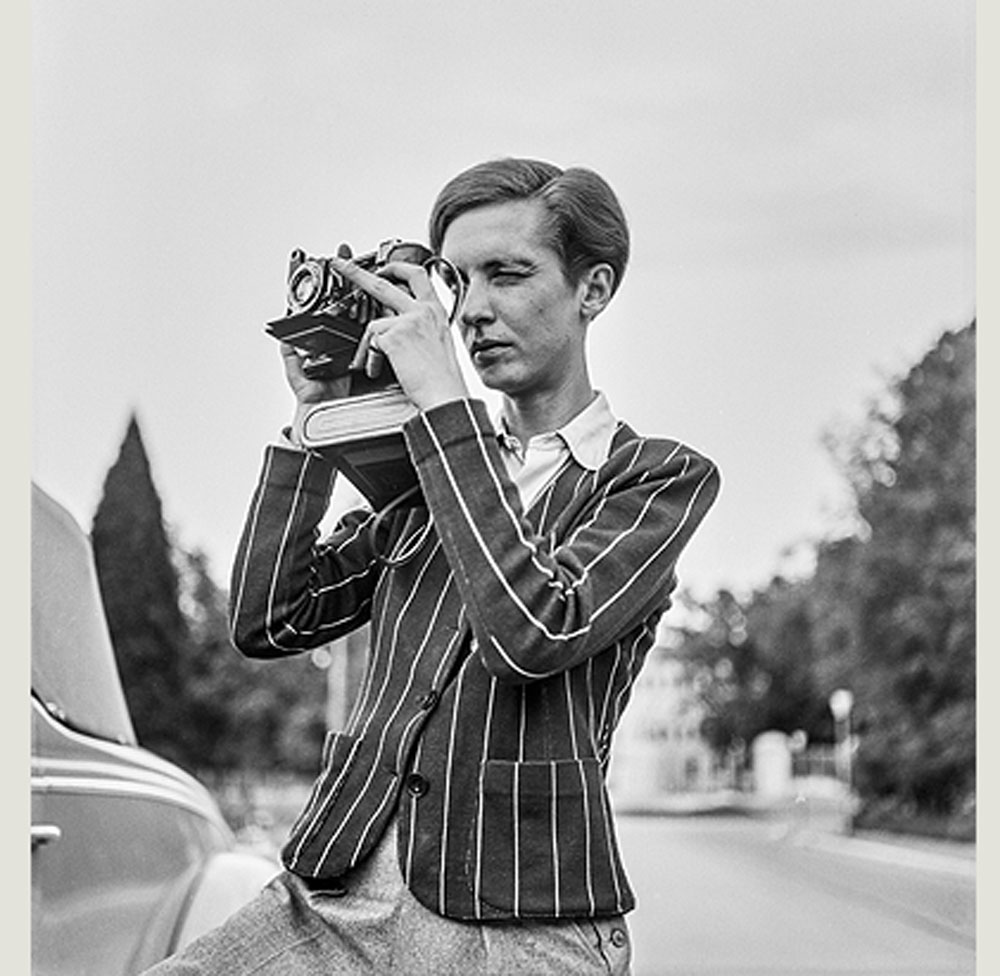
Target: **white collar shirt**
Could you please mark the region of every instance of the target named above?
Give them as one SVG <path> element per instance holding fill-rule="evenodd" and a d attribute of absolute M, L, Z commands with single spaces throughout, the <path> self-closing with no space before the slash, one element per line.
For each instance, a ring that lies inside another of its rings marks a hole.
<path fill-rule="evenodd" d="M 523 507 L 526 511 L 556 475 L 570 455 L 585 469 L 594 471 L 609 458 L 611 444 L 617 425 L 617 421 L 604 394 L 599 392 L 585 408 L 566 424 L 557 430 L 532 436 L 525 446 L 511 433 L 502 415 L 498 417 L 496 424 L 501 451 L 509 474 L 519 490 Z"/>

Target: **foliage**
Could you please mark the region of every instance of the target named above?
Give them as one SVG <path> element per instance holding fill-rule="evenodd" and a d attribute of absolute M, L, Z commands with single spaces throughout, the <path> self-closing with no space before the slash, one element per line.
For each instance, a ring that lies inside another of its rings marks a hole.
<path fill-rule="evenodd" d="M 747 743 L 766 730 L 805 731 L 812 741 L 831 738 L 830 716 L 816 691 L 813 611 L 809 585 L 777 578 L 743 604 L 727 590 L 701 606 L 702 624 L 684 632 L 681 655 L 707 712 L 702 732 L 716 751 L 723 753 Z"/>
<path fill-rule="evenodd" d="M 281 769 L 293 773 L 315 772 L 325 730 L 325 676 L 307 657 L 279 662 L 253 662 L 240 657 L 229 641 L 226 614 L 226 594 L 213 582 L 204 553 L 188 553 L 170 541 L 137 421 L 132 416 L 117 459 L 108 472 L 93 523 L 92 538 L 99 581 L 123 685 L 140 743 L 192 771 L 213 776 L 228 771 Z"/>
<path fill-rule="evenodd" d="M 162 518 L 161 502 L 151 479 L 150 466 L 135 416 L 130 419 L 117 459 L 108 471 L 93 522 L 91 536 L 99 583 L 124 688 L 139 742 L 180 763 L 186 756 L 189 744 L 178 737 L 187 727 L 177 721 L 176 704 L 182 700 L 184 688 L 184 661 L 190 654 L 190 636 L 178 603 L 178 583 Z"/>
<path fill-rule="evenodd" d="M 306 657 L 264 662 L 246 660 L 237 653 L 229 641 L 226 615 L 227 595 L 212 579 L 204 553 L 176 551 L 181 584 L 181 601 L 196 650 L 187 667 L 184 696 L 189 726 L 197 745 L 196 764 L 199 771 L 208 774 L 246 770 L 315 773 L 325 731 L 326 676 Z"/>
<path fill-rule="evenodd" d="M 872 410 L 865 440 L 855 444 L 850 467 L 859 513 L 871 532 L 862 549 L 855 591 L 861 659 L 858 689 L 858 728 L 862 736 L 858 767 L 862 793 L 873 798 L 891 795 L 921 811 L 939 813 L 959 807 L 975 787 L 975 323 L 960 332 L 948 332 L 894 388 L 895 411 Z M 881 450 L 870 451 L 872 441 L 883 444 Z"/>
<path fill-rule="evenodd" d="M 817 544 L 813 575 L 794 583 L 778 578 L 743 601 L 724 591 L 698 607 L 700 622 L 683 633 L 680 653 L 687 663 L 709 715 L 704 732 L 720 752 L 767 729 L 806 730 L 811 740 L 831 741 L 833 734 L 828 695 L 839 686 L 851 689 L 855 695 L 854 728 L 857 734 L 856 785 L 868 812 L 897 807 L 911 817 L 957 816 L 975 803 L 975 321 L 962 330 L 946 332 L 916 365 L 890 385 L 882 402 L 872 405 L 862 426 L 850 436 L 831 443 L 853 492 L 859 531 L 854 535 Z"/>

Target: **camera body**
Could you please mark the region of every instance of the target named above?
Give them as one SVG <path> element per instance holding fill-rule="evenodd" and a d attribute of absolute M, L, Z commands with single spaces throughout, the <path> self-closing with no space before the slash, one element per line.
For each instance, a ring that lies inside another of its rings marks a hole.
<path fill-rule="evenodd" d="M 386 356 L 374 377 L 353 363 L 369 323 L 396 313 L 358 287 L 337 270 L 331 257 L 309 255 L 300 248 L 292 251 L 288 262 L 286 316 L 267 322 L 264 331 L 298 351 L 305 376 L 326 382 L 325 398 L 309 404 L 301 419 L 299 442 L 308 449 L 323 451 L 378 511 L 385 506 L 415 505 L 423 498 L 401 427 L 417 410 L 401 388 Z M 350 259 L 355 266 L 375 274 L 391 263 L 407 263 L 423 267 L 429 284 L 450 323 L 458 315 L 465 297 L 465 280 L 455 266 L 420 243 L 394 238 L 382 241 L 375 250 Z M 404 295 L 410 294 L 398 279 L 389 283 Z"/>
<path fill-rule="evenodd" d="M 285 317 L 267 323 L 266 330 L 272 336 L 291 345 L 304 354 L 302 371 L 311 379 L 331 380 L 347 375 L 359 343 L 369 322 L 390 313 L 383 305 L 354 285 L 335 270 L 329 257 L 311 256 L 301 249 L 294 249 L 290 256 L 287 277 L 287 305 Z M 420 243 L 393 238 L 382 241 L 374 250 L 352 258 L 353 263 L 366 270 L 376 272 L 390 262 L 405 262 L 436 270 L 444 262 Z M 372 383 L 359 371 L 351 371 L 353 392 L 361 392 Z M 395 380 L 387 363 L 376 385 L 382 386 Z M 459 277 L 454 273 L 456 288 Z"/>

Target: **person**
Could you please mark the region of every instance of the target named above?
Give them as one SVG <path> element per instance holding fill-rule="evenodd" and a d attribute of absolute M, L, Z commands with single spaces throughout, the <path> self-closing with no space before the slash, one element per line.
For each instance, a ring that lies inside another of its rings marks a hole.
<path fill-rule="evenodd" d="M 297 412 L 283 443 L 269 444 L 236 555 L 230 594 L 233 643 L 250 657 L 281 657 L 319 646 L 370 623 L 368 667 L 347 725 L 326 737 L 319 776 L 282 849 L 283 871 L 251 905 L 154 972 L 299 973 L 473 974 L 628 973 L 631 949 L 625 916 L 636 904 L 620 857 L 605 779 L 614 731 L 674 589 L 678 557 L 717 496 L 720 481 L 715 463 L 681 441 L 641 436 L 617 417 L 589 377 L 587 330 L 618 290 L 630 251 L 627 222 L 612 188 L 593 170 L 501 157 L 456 175 L 439 193 L 429 221 L 430 250 L 451 262 L 466 284 L 456 328 L 484 386 L 501 394 L 498 418 L 468 391 L 444 309 L 421 266 L 399 263 L 372 274 L 345 258 L 334 259 L 341 273 L 391 311 L 368 325 L 358 356 L 372 373 L 383 356 L 418 412 L 403 427 L 424 503 L 386 515 L 375 546 L 369 509 L 350 511 L 324 540 L 317 528 L 328 507 L 336 470 L 322 452 L 300 448 L 297 431 L 308 406 L 332 394 L 323 381 L 307 379 L 294 349 L 281 349 Z"/>

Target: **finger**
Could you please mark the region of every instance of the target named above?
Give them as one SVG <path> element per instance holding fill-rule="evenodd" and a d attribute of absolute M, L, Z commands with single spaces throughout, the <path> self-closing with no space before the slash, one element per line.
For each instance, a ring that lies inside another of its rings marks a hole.
<path fill-rule="evenodd" d="M 443 310 L 449 323 L 453 320 L 464 301 L 466 288 L 459 273 L 455 267 L 443 258 L 437 257 L 421 266 L 408 262 L 392 262 L 379 269 L 378 273 L 405 283 L 408 290 L 416 300 L 437 305 Z"/>
<path fill-rule="evenodd" d="M 371 378 L 376 378 L 381 371 L 385 359 L 384 354 L 378 345 L 378 336 L 370 327 L 366 332 L 366 351 L 364 359 L 364 372 Z"/>
<path fill-rule="evenodd" d="M 349 365 L 349 370 L 363 371 L 372 378 L 376 377 L 381 371 L 384 354 L 378 347 L 376 341 L 376 336 L 369 324 L 357 346 L 355 353 Z"/>
<path fill-rule="evenodd" d="M 329 260 L 332 267 L 347 279 L 388 308 L 401 313 L 413 309 L 416 303 L 411 296 L 385 278 L 360 267 L 352 260 L 332 255 Z"/>
<path fill-rule="evenodd" d="M 402 282 L 408 289 L 412 297 L 419 301 L 434 301 L 437 297 L 426 271 L 422 266 L 407 262 L 396 261 L 388 263 L 378 270 L 378 274 L 391 280 Z"/>
<path fill-rule="evenodd" d="M 386 360 L 385 353 L 374 344 L 374 336 L 370 333 L 366 333 L 351 363 L 350 368 L 363 371 L 370 378 L 375 379 L 380 375 L 384 367 Z"/>
<path fill-rule="evenodd" d="M 348 366 L 348 371 L 356 371 L 363 370 L 366 366 L 370 341 L 367 331 L 362 337 Z"/>
<path fill-rule="evenodd" d="M 365 372 L 367 376 L 373 379 L 377 378 L 382 372 L 386 359 L 385 355 L 378 349 L 370 347 L 367 355 L 365 366 Z"/>
<path fill-rule="evenodd" d="M 282 341 L 280 347 L 281 354 L 286 364 L 294 364 L 300 366 L 302 357 L 299 351 L 291 345 Z"/>

